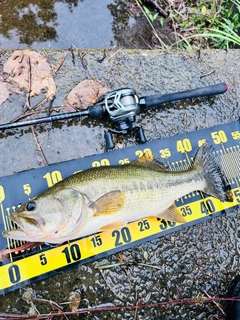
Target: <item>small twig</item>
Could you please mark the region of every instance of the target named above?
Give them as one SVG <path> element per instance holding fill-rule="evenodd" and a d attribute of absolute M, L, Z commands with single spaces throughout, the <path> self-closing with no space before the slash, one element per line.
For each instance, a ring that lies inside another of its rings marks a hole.
<path fill-rule="evenodd" d="M 49 95 L 51 96 L 46 97 L 36 105 L 29 110 L 25 112 L 26 113 L 20 115 L 11 121 L 11 123 L 13 123 L 25 118 L 30 115 L 34 114 L 36 109 L 40 106 L 44 104 L 49 100 L 53 100 L 54 96 L 53 95 Z"/>
<path fill-rule="evenodd" d="M 223 314 L 225 317 L 226 315 L 226 314 L 223 310 L 219 303 L 216 301 L 212 301 Z M 208 298 L 212 298 L 211 297 L 204 289 L 203 291 L 207 296 Z"/>
<path fill-rule="evenodd" d="M 101 270 L 104 269 L 112 268 L 118 266 L 124 266 L 122 265 L 129 266 L 135 266 L 133 265 L 148 267 L 160 270 L 162 270 L 162 268 L 160 267 L 147 264 L 139 262 L 133 261 L 135 262 L 119 262 L 114 264 L 98 266 L 94 267 Z"/>
<path fill-rule="evenodd" d="M 68 318 L 66 314 L 62 311 L 62 307 L 60 306 L 55 302 L 51 300 L 43 299 L 34 298 L 30 300 L 33 302 L 34 302 L 50 305 L 54 312 L 56 310 L 60 312 L 64 317 L 64 318 L 68 320 Z"/>
<path fill-rule="evenodd" d="M 72 44 L 70 48 L 68 50 L 70 51 L 72 59 L 73 66 L 75 66 L 75 61 L 74 48 L 77 48 Z"/>
<path fill-rule="evenodd" d="M 53 102 L 55 99 L 56 98 L 54 94 L 53 97 L 52 95 L 50 99 L 49 97 L 50 102 L 49 100 L 49 105 L 47 109 L 48 109 L 48 116 L 50 116 L 52 111 Z"/>
<path fill-rule="evenodd" d="M 137 263 L 137 265 L 144 266 L 144 267 L 148 267 L 160 270 L 162 270 L 162 268 L 157 266 L 147 264 L 143 263 Z"/>
<path fill-rule="evenodd" d="M 118 50 L 114 52 L 111 56 L 106 59 L 107 60 L 109 60 L 114 56 L 119 53 L 122 49 L 123 48 L 119 48 Z"/>
<path fill-rule="evenodd" d="M 154 48 L 154 47 L 150 45 L 150 44 L 146 42 L 144 38 L 140 35 L 139 35 L 141 39 L 150 50 L 153 50 Z"/>
<path fill-rule="evenodd" d="M 53 74 L 57 73 L 56 72 L 56 69 L 59 67 L 56 67 L 54 63 L 52 61 L 54 60 L 52 56 L 49 55 L 47 51 L 44 50 L 45 56 L 46 56 L 46 60 L 49 65 L 51 69 Z M 61 63 L 60 64 L 61 66 Z"/>
<path fill-rule="evenodd" d="M 58 72 L 64 63 L 68 54 L 67 50 L 64 54 L 64 56 L 62 60 L 58 66 L 57 68 L 56 66 L 55 73 L 57 73 Z"/>
<path fill-rule="evenodd" d="M 37 145 L 39 151 L 41 155 L 46 166 L 48 166 L 49 165 L 47 160 L 45 156 L 41 147 L 41 145 L 40 145 L 35 132 L 33 125 L 29 126 L 31 127 L 31 130 L 34 137 L 34 139 Z"/>
<path fill-rule="evenodd" d="M 106 49 L 104 49 L 103 53 L 103 57 L 98 59 L 97 58 L 97 62 L 102 63 L 106 58 Z"/>
<path fill-rule="evenodd" d="M 182 122 L 185 127 L 187 124 L 187 113 L 184 113 L 184 116 Z"/>
<path fill-rule="evenodd" d="M 168 17 L 168 13 L 158 4 L 156 0 L 144 0 L 149 3 L 156 8 L 156 10 L 166 18 Z"/>
<path fill-rule="evenodd" d="M 89 50 L 85 52 L 81 52 L 80 50 L 77 50 L 78 54 L 78 56 L 80 59 L 82 65 L 85 70 L 89 69 L 88 68 L 88 65 L 86 61 L 84 59 L 85 55 L 86 55 L 91 51 Z"/>
<path fill-rule="evenodd" d="M 26 59 L 27 57 L 28 71 L 28 86 L 26 98 L 24 108 L 24 112 L 25 110 L 29 110 L 31 109 L 30 102 L 31 85 L 31 67 L 30 58 L 27 54 Z"/>
<path fill-rule="evenodd" d="M 215 73 L 216 69 L 215 69 L 210 72 L 200 76 L 200 79 L 207 76 L 212 75 L 210 74 Z"/>
<path fill-rule="evenodd" d="M 153 303 L 145 304 L 141 303 L 137 305 L 124 305 L 118 306 L 110 305 L 112 306 L 101 305 L 93 307 L 81 309 L 74 311 L 64 312 L 64 314 L 68 316 L 73 315 L 92 313 L 102 312 L 107 311 L 130 310 L 150 308 L 158 307 L 168 305 L 178 305 L 189 304 L 194 305 L 192 304 L 206 303 L 216 301 L 240 301 L 240 299 L 235 297 L 231 298 L 214 298 L 199 297 L 195 298 L 185 298 L 177 300 L 171 300 Z M 0 313 L 0 320 L 9 319 L 13 320 L 24 319 L 45 319 L 50 317 L 48 316 L 55 317 L 59 317 L 63 315 L 60 313 L 43 314 L 35 316 L 19 315 L 3 313 Z"/>
<path fill-rule="evenodd" d="M 137 317 L 138 309 L 135 309 L 134 320 L 137 320 Z M 138 305 L 138 293 L 136 289 L 136 296 L 135 297 L 136 301 L 136 305 Z"/>

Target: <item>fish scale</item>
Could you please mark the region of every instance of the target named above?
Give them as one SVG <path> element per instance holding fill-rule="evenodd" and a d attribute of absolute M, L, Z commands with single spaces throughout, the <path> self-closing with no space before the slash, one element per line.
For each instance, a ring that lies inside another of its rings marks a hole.
<path fill-rule="evenodd" d="M 21 287 L 34 281 L 46 278 L 61 270 L 83 264 L 126 249 L 193 225 L 213 218 L 230 211 L 239 206 L 240 202 L 240 172 L 239 167 L 240 147 L 240 122 L 238 121 L 206 129 L 202 129 L 195 132 L 190 132 L 160 140 L 152 141 L 144 145 L 139 145 L 89 157 L 69 161 L 15 174 L 11 176 L 0 178 L 0 196 L 2 219 L 0 223 L 1 230 L 16 229 L 16 224 L 10 223 L 8 218 L 17 207 L 21 203 L 51 187 L 59 180 L 81 170 L 85 170 L 90 167 L 105 166 L 127 163 L 147 153 L 150 157 L 159 154 L 166 167 L 171 171 L 178 169 L 183 171 L 188 169 L 198 148 L 206 140 L 216 148 L 211 151 L 213 157 L 220 161 L 221 165 L 232 188 L 233 202 L 222 202 L 200 191 L 195 191 L 183 196 L 175 201 L 178 209 L 186 219 L 187 223 L 176 223 L 154 217 L 150 217 L 133 222 L 125 226 L 104 232 L 94 234 L 56 246 L 50 246 L 46 244 L 37 245 L 32 249 L 26 249 L 24 241 L 0 238 L 0 244 L 2 249 L 8 245 L 9 249 L 1 251 L 1 257 L 7 259 L 0 263 L 0 272 L 1 276 L 0 287 L 1 294 Z M 106 181 L 104 186 L 108 187 Z"/>
<path fill-rule="evenodd" d="M 174 172 L 163 169 L 162 165 L 155 161 L 151 161 L 144 155 L 136 162 L 121 166 L 99 167 L 80 172 L 58 183 L 17 210 L 9 218 L 18 225 L 20 229 L 3 232 L 3 236 L 14 239 L 35 242 L 43 241 L 51 243 L 60 243 L 64 241 L 71 240 L 101 231 L 109 230 L 122 227 L 130 222 L 150 216 L 161 217 L 173 222 L 186 222 L 174 203 L 175 200 L 196 190 L 203 191 L 216 197 L 227 200 L 222 182 L 223 178 L 219 164 L 212 155 L 212 148 L 205 143 L 199 150 L 193 163 L 188 170 Z"/>

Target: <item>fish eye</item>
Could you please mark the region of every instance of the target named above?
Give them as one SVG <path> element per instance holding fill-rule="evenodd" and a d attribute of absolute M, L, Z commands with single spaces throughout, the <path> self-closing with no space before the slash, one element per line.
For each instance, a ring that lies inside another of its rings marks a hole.
<path fill-rule="evenodd" d="M 36 208 L 36 203 L 34 202 L 29 202 L 26 207 L 28 211 L 34 211 Z"/>

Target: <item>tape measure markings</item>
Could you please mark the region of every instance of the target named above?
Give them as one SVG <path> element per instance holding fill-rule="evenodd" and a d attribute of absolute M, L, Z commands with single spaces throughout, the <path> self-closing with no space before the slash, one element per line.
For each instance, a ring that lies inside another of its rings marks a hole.
<path fill-rule="evenodd" d="M 240 160 L 240 151 L 233 151 L 229 148 L 226 149 L 229 151 L 229 152 L 223 155 L 222 154 L 221 161 L 222 165 L 225 172 L 227 172 L 228 177 L 232 179 L 231 183 L 234 184 L 236 183 L 237 186 L 239 186 L 240 174 L 240 170 L 239 166 Z"/>
<path fill-rule="evenodd" d="M 187 170 L 192 165 L 193 157 L 189 158 L 186 150 L 184 153 L 187 158 L 180 161 L 167 162 L 171 171 L 180 170 Z M 43 176 L 47 181 L 49 188 L 62 179 L 62 174 L 59 170 L 55 170 L 51 172 L 48 172 Z M 229 164 L 225 164 L 226 162 L 226 158 L 223 159 L 223 155 L 228 155 L 225 148 L 216 151 L 217 155 L 219 153 L 221 154 L 220 158 L 222 159 L 222 164 L 227 170 L 227 177 L 232 177 L 231 173 L 228 169 L 231 167 Z M 182 203 L 184 204 L 184 199 L 191 199 L 197 195 L 201 195 L 204 200 L 204 193 L 195 191 L 181 198 Z M 6 215 L 3 219 L 5 223 L 4 226 L 8 229 L 12 229 L 17 228 L 17 224 L 10 222 Z M 189 152 L 190 152 L 191 143 L 189 139 L 184 139 L 182 140 L 178 140 L 178 142 L 181 141 L 181 148 L 188 148 Z M 94 161 L 92 166 L 106 165 L 110 165 L 109 159 L 107 162 L 105 158 L 98 162 Z M 10 239 L 11 243 L 11 246 L 18 247 L 26 242 L 23 242 Z M 135 152 L 140 156 L 147 151 L 152 156 L 152 149 L 148 148 L 139 154 L 139 150 Z M 10 208 L 7 208 L 8 216 L 10 215 Z M 16 206 L 12 206 L 12 211 L 16 210 Z M 232 184 L 235 184 L 235 181 L 231 181 Z M 187 143 L 184 141 L 188 141 Z M 239 185 L 238 183 L 237 181 L 237 185 Z"/>
<path fill-rule="evenodd" d="M 46 249 L 36 254 L 30 255 L 20 260 L 3 265 L 0 269 L 0 274 L 5 276 L 1 277 L 0 292 L 5 289 L 17 284 L 39 276 L 44 273 L 76 263 L 107 251 L 110 251 L 114 248 L 122 247 L 126 244 L 136 242 L 141 239 L 165 232 L 165 231 L 179 226 L 182 224 L 167 221 L 153 217 L 148 218 L 133 222 L 122 228 L 107 232 L 95 234 L 79 240 L 54 248 Z M 229 208 L 239 205 L 240 201 L 240 188 L 233 189 L 234 197 L 234 203 L 221 203 L 218 199 L 211 197 L 205 198 L 180 207 L 179 208 L 187 220 L 187 223 L 202 220 L 203 216 L 208 216 Z"/>
<path fill-rule="evenodd" d="M 217 199 L 207 196 L 201 192 L 195 191 L 175 201 L 188 223 L 182 225 L 152 217 L 133 222 L 122 228 L 107 232 L 97 234 L 78 240 L 72 241 L 64 245 L 54 248 L 49 248 L 45 245 L 16 254 L 11 255 L 10 260 L 0 265 L 0 293 L 4 293 L 29 282 L 33 279 L 38 279 L 61 269 L 103 256 L 108 252 L 112 253 L 141 242 L 165 235 L 180 228 L 200 222 L 240 205 L 240 172 L 239 168 L 240 158 L 240 139 L 239 122 L 211 128 L 188 133 L 158 141 L 148 142 L 149 147 L 141 149 L 137 146 L 115 151 L 101 155 L 92 156 L 94 160 L 90 163 L 91 167 L 114 164 L 125 164 L 130 162 L 135 158 L 147 153 L 150 158 L 154 154 L 158 154 L 162 160 L 170 170 L 176 170 L 188 169 L 191 164 L 197 148 L 207 141 L 215 145 L 215 155 L 219 157 L 222 166 L 227 178 L 231 183 L 235 201 L 231 203 L 222 203 Z M 38 168 L 35 175 L 39 177 L 38 172 L 43 172 L 38 181 L 42 189 L 47 189 L 66 176 L 64 162 L 47 168 Z M 7 217 L 15 209 L 12 204 L 4 209 L 5 196 L 9 194 L 6 184 L 6 191 L 3 183 L 0 187 L 0 200 L 3 224 L 4 228 L 14 228 Z M 33 198 L 36 192 L 36 180 L 28 175 L 21 175 L 24 181 L 21 187 L 21 200 Z M 88 158 L 86 162 L 81 159 L 70 162 L 73 166 L 68 165 L 67 177 L 77 171 L 81 171 L 90 167 Z M 24 242 L 12 241 L 12 245 L 16 247 Z M 69 172 L 71 167 L 73 173 Z"/>

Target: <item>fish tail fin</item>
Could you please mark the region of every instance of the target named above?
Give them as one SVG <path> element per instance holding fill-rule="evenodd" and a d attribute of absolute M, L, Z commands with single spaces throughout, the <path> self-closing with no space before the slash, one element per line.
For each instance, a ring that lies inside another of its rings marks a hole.
<path fill-rule="evenodd" d="M 233 197 L 229 183 L 227 181 L 226 177 L 220 167 L 219 161 L 214 153 L 214 146 L 209 146 L 206 142 L 198 151 L 194 161 L 193 167 L 199 171 L 201 171 L 207 184 L 204 190 L 201 190 L 207 194 L 217 198 L 223 201 L 228 201 L 233 202 Z"/>

